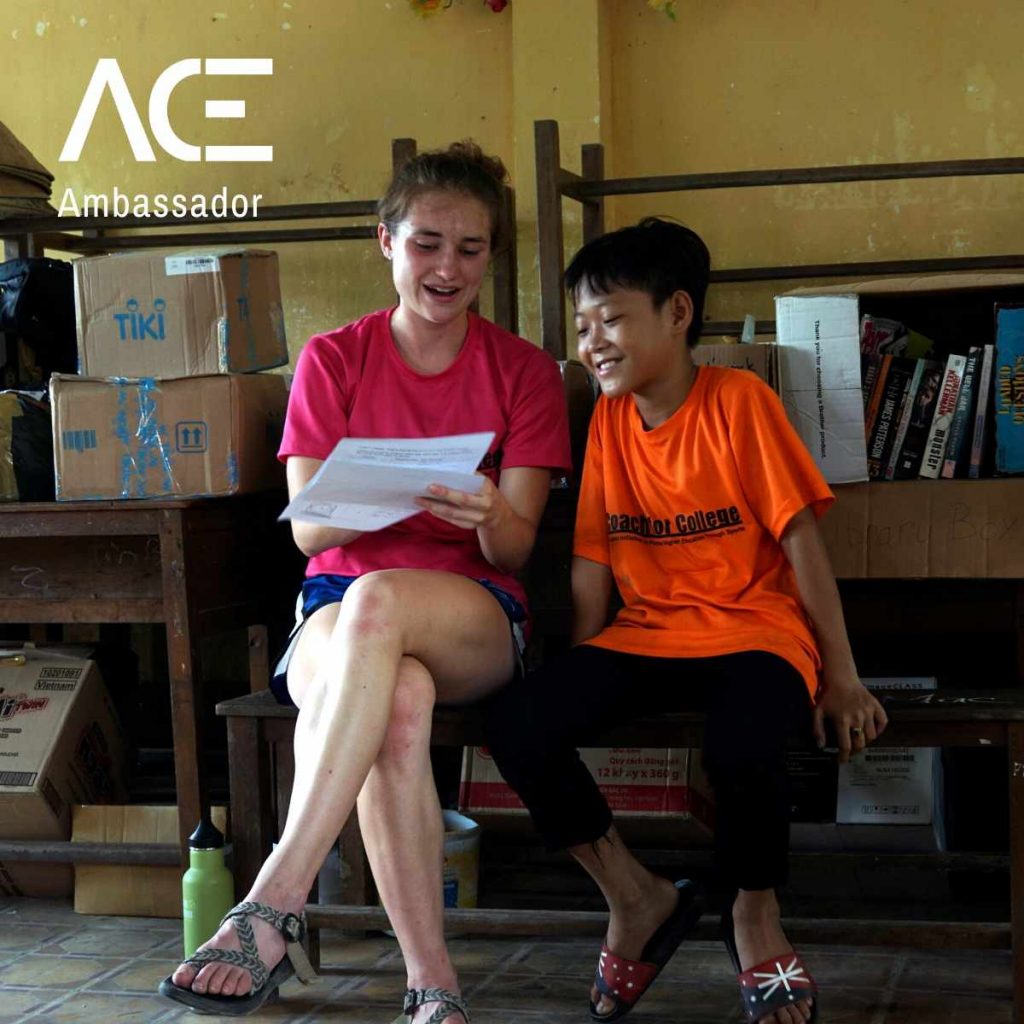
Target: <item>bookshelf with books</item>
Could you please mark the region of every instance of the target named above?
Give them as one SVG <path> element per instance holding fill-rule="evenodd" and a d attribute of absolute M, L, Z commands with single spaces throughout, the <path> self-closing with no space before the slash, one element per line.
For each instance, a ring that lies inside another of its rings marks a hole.
<path fill-rule="evenodd" d="M 861 366 L 867 472 L 870 480 L 975 479 L 1024 473 L 1024 274 L 940 276 L 911 282 L 902 292 L 898 281 L 859 285 Z"/>

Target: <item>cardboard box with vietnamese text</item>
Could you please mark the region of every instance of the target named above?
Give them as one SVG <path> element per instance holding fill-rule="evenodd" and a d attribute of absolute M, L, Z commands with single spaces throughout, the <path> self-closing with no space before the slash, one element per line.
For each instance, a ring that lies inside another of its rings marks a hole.
<path fill-rule="evenodd" d="M 124 754 L 119 725 L 105 685 L 94 662 L 80 656 L 82 650 L 53 648 L 29 648 L 5 652 L 0 661 L 0 839 L 67 840 L 71 833 L 71 808 L 74 804 L 122 800 L 124 795 Z M 71 866 L 10 861 L 0 864 L 0 892 L 5 895 L 64 896 L 72 892 Z"/>
<path fill-rule="evenodd" d="M 951 274 L 875 280 L 857 283 L 795 289 L 776 298 L 776 324 L 783 398 L 790 419 L 830 484 L 855 482 L 868 479 L 863 395 L 861 388 L 860 324 L 863 313 L 894 319 L 933 340 L 939 353 L 966 352 L 970 346 L 994 341 L 994 303 L 1024 301 L 1024 273 Z"/>
<path fill-rule="evenodd" d="M 75 298 L 78 339 L 79 373 L 90 376 L 170 377 L 249 372 L 285 365 L 288 361 L 276 252 L 262 250 L 224 249 L 167 254 L 156 250 L 82 258 L 74 262 Z"/>
<path fill-rule="evenodd" d="M 53 375 L 50 387 L 54 418 L 54 449 L 58 500 L 204 496 L 246 493 L 284 485 L 284 472 L 276 457 L 287 401 L 287 378 L 277 374 L 235 374 L 165 379 L 88 378 L 69 375 Z"/>
<path fill-rule="evenodd" d="M 178 866 L 76 864 L 74 870 L 74 908 L 77 913 L 92 914 L 178 918 L 182 917 L 182 868 Z M 164 843 L 178 847 L 178 812 L 176 806 L 116 805 L 78 805 L 73 808 L 72 842 L 129 843 Z M 211 810 L 213 824 L 228 838 L 226 807 L 214 806 Z"/>
<path fill-rule="evenodd" d="M 673 748 L 586 748 L 579 752 L 617 818 L 663 819 L 671 823 L 673 834 L 705 839 L 710 836 L 713 823 L 713 806 L 710 789 L 703 778 L 699 751 Z M 461 811 L 474 816 L 491 813 L 525 817 L 527 812 L 520 800 L 503 779 L 485 747 L 467 747 L 464 756 L 459 802 Z"/>

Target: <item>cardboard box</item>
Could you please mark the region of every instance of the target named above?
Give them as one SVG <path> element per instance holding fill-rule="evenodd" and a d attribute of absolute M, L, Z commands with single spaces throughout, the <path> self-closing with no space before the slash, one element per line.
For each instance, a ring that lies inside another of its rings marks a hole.
<path fill-rule="evenodd" d="M 80 656 L 82 649 L 26 648 L 0 659 L 0 839 L 67 840 L 71 833 L 71 806 L 77 803 L 122 800 L 124 793 L 124 755 L 119 726 L 105 686 L 94 662 Z M 71 894 L 71 866 L 9 862 L 0 864 L 0 893 L 7 895 L 64 896 Z"/>
<path fill-rule="evenodd" d="M 584 748 L 580 753 L 617 818 L 670 819 L 674 834 L 706 839 L 711 834 L 713 808 L 710 788 L 703 779 L 699 751 L 674 748 Z M 495 812 L 525 818 L 527 811 L 517 796 L 505 782 L 486 748 L 466 747 L 464 757 L 459 801 L 460 811 L 475 817 Z"/>
<path fill-rule="evenodd" d="M 142 866 L 77 864 L 74 868 L 74 908 L 76 913 L 173 918 L 182 917 L 182 868 L 178 866 Z M 178 812 L 175 806 L 113 805 L 78 805 L 73 808 L 72 842 L 139 843 L 166 843 L 178 847 Z M 227 836 L 226 807 L 211 808 L 213 824 Z"/>
<path fill-rule="evenodd" d="M 275 374 L 233 374 L 158 380 L 151 379 L 95 378 L 54 374 L 50 384 L 54 419 L 54 445 L 58 500 L 205 496 L 239 494 L 284 485 L 284 470 L 276 458 L 287 401 L 287 377 Z"/>
<path fill-rule="evenodd" d="M 832 850 L 870 850 L 907 852 L 941 850 L 945 848 L 941 751 L 937 748 L 888 747 L 873 745 L 847 763 L 838 765 L 834 825 L 823 820 L 796 822 L 791 826 L 791 843 L 794 849 Z M 912 690 L 935 690 L 938 682 L 934 677 L 875 677 L 862 680 L 869 689 Z"/>
<path fill-rule="evenodd" d="M 724 366 L 751 370 L 778 393 L 780 392 L 779 360 L 779 347 L 773 342 L 765 343 L 702 343 L 692 350 L 694 362 L 698 365 Z"/>
<path fill-rule="evenodd" d="M 92 376 L 167 377 L 255 371 L 285 365 L 288 361 L 276 252 L 250 249 L 209 249 L 168 255 L 165 251 L 146 251 L 84 258 L 74 261 L 75 299 L 78 339 L 79 373 Z"/>
<path fill-rule="evenodd" d="M 819 522 L 835 573 L 840 579 L 956 577 L 1022 578 L 1024 571 L 1024 477 L 974 480 L 923 480 L 850 485 L 836 488 L 837 503 Z"/>
<path fill-rule="evenodd" d="M 860 371 L 860 317 L 864 313 L 896 319 L 935 341 L 941 352 L 966 351 L 969 345 L 994 341 L 993 303 L 1024 301 L 1024 274 L 1019 273 L 951 274 L 876 280 L 859 283 L 795 289 L 776 298 L 776 324 L 783 397 L 790 418 L 830 484 L 867 480 L 866 450 Z"/>
<path fill-rule="evenodd" d="M 871 745 L 847 763 L 839 764 L 836 821 L 841 824 L 931 825 L 942 817 L 940 748 L 914 748 Z M 866 678 L 861 681 L 870 690 L 882 689 L 924 691 L 937 689 L 937 679 L 933 677 L 902 677 L 898 678 Z"/>

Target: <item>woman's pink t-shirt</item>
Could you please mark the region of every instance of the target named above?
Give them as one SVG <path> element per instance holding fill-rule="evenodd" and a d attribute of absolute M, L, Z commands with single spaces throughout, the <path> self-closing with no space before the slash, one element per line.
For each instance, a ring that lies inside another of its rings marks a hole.
<path fill-rule="evenodd" d="M 341 437 L 382 438 L 415 438 L 493 431 L 496 437 L 479 468 L 497 485 L 503 467 L 540 467 L 559 472 L 571 469 L 566 406 L 557 365 L 546 352 L 470 312 L 466 340 L 452 365 L 437 375 L 418 374 L 400 358 L 389 330 L 391 310 L 381 310 L 332 332 L 312 337 L 299 356 L 278 457 L 302 456 L 325 460 Z M 376 570 L 396 568 L 431 568 L 490 580 L 525 604 L 524 588 L 514 576 L 500 571 L 483 557 L 475 531 L 454 527 L 424 512 L 387 528 L 365 534 L 341 548 L 331 548 L 310 559 L 306 575 L 333 574 L 357 576 Z"/>

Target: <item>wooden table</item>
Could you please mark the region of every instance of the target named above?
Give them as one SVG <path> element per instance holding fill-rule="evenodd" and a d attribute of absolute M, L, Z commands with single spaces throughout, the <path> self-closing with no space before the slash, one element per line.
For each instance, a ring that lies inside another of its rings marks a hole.
<path fill-rule="evenodd" d="M 264 648 L 250 652 L 250 668 L 266 665 L 265 626 L 292 601 L 280 565 L 292 542 L 275 518 L 286 502 L 282 491 L 259 495 L 204 499 L 24 503 L 0 505 L 0 621 L 10 623 L 164 623 L 166 627 L 177 800 L 183 861 L 187 861 L 187 837 L 208 805 L 203 728 L 204 692 L 199 643 L 205 635 L 250 626 L 250 643 Z"/>

